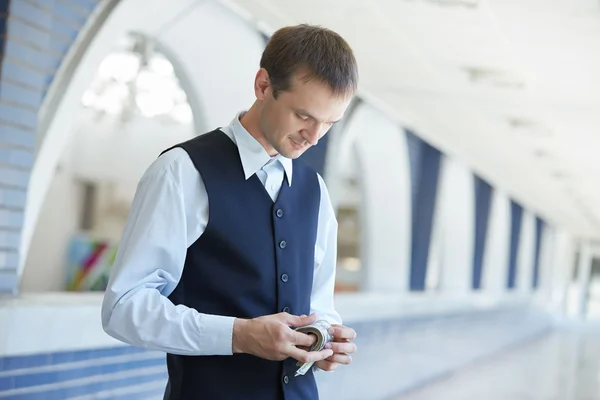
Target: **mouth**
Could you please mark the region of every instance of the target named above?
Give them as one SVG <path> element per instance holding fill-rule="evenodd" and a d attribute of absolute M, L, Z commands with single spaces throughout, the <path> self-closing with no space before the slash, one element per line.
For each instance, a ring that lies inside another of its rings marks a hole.
<path fill-rule="evenodd" d="M 305 147 L 304 145 L 297 142 L 291 138 L 290 139 L 292 145 L 296 150 L 300 150 L 304 148 Z"/>

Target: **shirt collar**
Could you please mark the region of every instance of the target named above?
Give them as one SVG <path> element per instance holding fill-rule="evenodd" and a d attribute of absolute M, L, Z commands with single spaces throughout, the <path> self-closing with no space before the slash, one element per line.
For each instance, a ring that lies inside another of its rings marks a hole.
<path fill-rule="evenodd" d="M 279 162 L 283 167 L 290 187 L 292 183 L 292 160 L 279 154 L 273 157 L 268 154 L 264 148 L 243 126 L 240 121 L 241 117 L 246 113 L 243 111 L 238 113 L 232 121 L 230 127 L 236 142 L 245 176 L 245 180 L 249 178 L 264 166 L 270 162 Z"/>

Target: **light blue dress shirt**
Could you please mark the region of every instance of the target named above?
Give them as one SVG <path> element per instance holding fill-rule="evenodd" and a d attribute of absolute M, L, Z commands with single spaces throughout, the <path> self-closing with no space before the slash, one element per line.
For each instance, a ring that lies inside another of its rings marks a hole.
<path fill-rule="evenodd" d="M 167 297 L 175 288 L 182 275 L 187 249 L 204 233 L 209 217 L 208 197 L 202 180 L 186 152 L 180 148 L 176 148 L 159 157 L 149 166 L 138 184 L 102 305 L 102 325 L 108 334 L 126 343 L 175 354 L 190 355 L 232 355 L 232 331 L 235 317 L 205 314 L 183 305 L 174 305 Z M 323 178 L 318 176 L 321 192 L 317 239 L 315 245 L 314 276 L 310 310 L 332 323 L 343 323 L 334 306 L 334 289 L 337 253 L 337 222 Z M 292 186 L 292 160 L 279 156 L 271 157 L 240 123 L 241 112 L 237 114 L 229 126 L 222 129 L 238 147 L 246 179 L 256 174 L 273 200 L 277 198 L 285 173 Z M 209 264 L 201 268 L 212 268 Z"/>

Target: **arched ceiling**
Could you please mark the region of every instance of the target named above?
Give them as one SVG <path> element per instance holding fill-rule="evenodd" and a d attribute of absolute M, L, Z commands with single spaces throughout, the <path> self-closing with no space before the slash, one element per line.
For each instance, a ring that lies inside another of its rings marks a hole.
<path fill-rule="evenodd" d="M 463 158 L 476 173 L 513 198 L 551 222 L 565 227 L 577 235 L 595 237 L 600 236 L 600 186 L 596 184 L 600 171 L 600 160 L 596 156 L 600 147 L 600 115 L 597 111 L 600 103 L 600 23 L 600 3 L 595 0 L 324 0 L 232 0 L 225 3 L 244 10 L 269 30 L 285 25 L 303 22 L 321 24 L 340 32 L 355 49 L 360 65 L 361 91 L 393 116 L 446 153 Z"/>

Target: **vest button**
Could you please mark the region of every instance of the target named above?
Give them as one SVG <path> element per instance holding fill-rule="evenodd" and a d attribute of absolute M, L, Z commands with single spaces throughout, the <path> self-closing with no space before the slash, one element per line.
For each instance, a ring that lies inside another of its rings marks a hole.
<path fill-rule="evenodd" d="M 287 244 L 286 241 L 282 240 L 279 244 L 280 248 L 283 249 L 285 248 Z"/>
<path fill-rule="evenodd" d="M 280 209 L 279 208 L 276 212 L 277 217 L 281 218 L 283 215 L 283 211 Z"/>
<path fill-rule="evenodd" d="M 286 376 L 284 376 L 283 381 L 285 385 L 286 383 L 286 386 L 289 382 L 289 378 L 286 374 Z"/>
<path fill-rule="evenodd" d="M 289 278 L 287 274 L 283 273 L 285 274 L 282 274 L 281 279 L 283 282 L 287 282 Z"/>
<path fill-rule="evenodd" d="M 290 308 L 288 307 L 284 307 L 282 311 L 286 313 L 289 313 L 290 312 Z"/>

